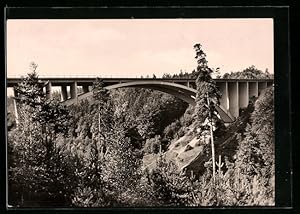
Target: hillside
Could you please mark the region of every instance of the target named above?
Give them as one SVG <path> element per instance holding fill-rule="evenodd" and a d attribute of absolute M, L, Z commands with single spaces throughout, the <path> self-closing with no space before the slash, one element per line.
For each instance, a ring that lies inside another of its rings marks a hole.
<path fill-rule="evenodd" d="M 93 100 L 81 102 L 77 105 L 67 108 L 58 103 L 41 98 L 39 93 L 34 94 L 36 99 L 32 99 L 32 94 L 25 91 L 21 98 L 30 104 L 21 106 L 18 126 L 9 125 L 8 146 L 8 155 L 10 159 L 9 173 L 11 194 L 9 200 L 12 205 L 34 206 L 36 202 L 45 206 L 111 206 L 115 205 L 132 206 L 182 205 L 187 206 L 216 206 L 273 205 L 275 196 L 274 177 L 274 121 L 273 88 L 269 88 L 245 109 L 240 110 L 240 117 L 232 124 L 214 123 L 214 139 L 216 159 L 220 161 L 216 172 L 211 166 L 211 146 L 207 127 L 203 128 L 198 124 L 206 124 L 195 119 L 195 109 L 172 96 L 150 90 L 127 89 L 108 92 L 101 85 L 100 79 L 95 85 Z M 34 107 L 38 99 L 40 108 Z M 8 108 L 12 111 L 12 102 Z M 37 86 L 34 91 L 39 91 Z"/>
<path fill-rule="evenodd" d="M 185 171 L 187 175 L 191 174 L 191 170 L 195 175 L 200 175 L 204 172 L 205 168 L 204 166 L 205 162 L 209 161 L 210 155 L 211 154 L 207 154 L 207 147 L 210 147 L 209 140 L 207 139 L 199 139 L 193 130 L 196 130 L 195 123 L 193 123 L 187 127 L 188 132 L 178 139 L 172 140 L 167 150 L 163 153 L 167 160 L 175 162 L 178 167 L 181 171 Z M 215 141 L 216 153 L 216 157 L 222 154 L 222 160 L 225 156 L 231 161 L 235 160 L 235 156 L 238 144 L 238 137 L 239 135 L 243 136 L 250 119 L 252 113 L 254 109 L 254 106 L 250 104 L 247 109 L 243 109 L 240 113 L 240 117 L 234 122 L 227 126 L 226 131 L 222 136 Z M 156 159 L 159 154 L 149 154 L 144 156 L 143 161 L 144 168 L 153 169 L 156 167 Z M 263 96 L 263 94 L 259 97 Z"/>

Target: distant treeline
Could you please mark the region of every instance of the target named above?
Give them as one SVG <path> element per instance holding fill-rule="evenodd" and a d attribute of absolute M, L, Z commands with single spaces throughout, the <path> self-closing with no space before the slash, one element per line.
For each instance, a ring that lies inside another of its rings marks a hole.
<path fill-rule="evenodd" d="M 215 69 L 216 74 L 217 72 L 216 78 L 221 79 L 269 79 L 273 79 L 274 75 L 268 72 L 268 68 L 264 71 L 258 69 L 253 65 L 249 67 L 248 67 L 241 71 L 238 71 L 226 73 L 222 75 L 220 75 L 219 68 Z M 169 79 L 187 78 L 188 79 L 195 79 L 199 76 L 199 71 L 194 70 L 191 72 L 183 72 L 181 69 L 178 74 L 172 74 L 174 75 L 167 73 L 163 74 L 162 78 Z M 157 77 L 153 74 L 152 78 L 156 78 Z M 145 78 L 151 78 L 150 76 L 146 76 Z M 143 75 L 142 78 L 144 78 Z"/>

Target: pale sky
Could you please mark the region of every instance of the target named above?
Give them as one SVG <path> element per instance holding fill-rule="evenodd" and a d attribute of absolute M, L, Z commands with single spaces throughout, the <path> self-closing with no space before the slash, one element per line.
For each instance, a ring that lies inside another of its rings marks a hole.
<path fill-rule="evenodd" d="M 201 43 L 207 55 L 208 65 L 213 68 L 220 68 L 221 74 L 232 71 L 240 71 L 252 65 L 264 71 L 267 67 L 269 72 L 273 74 L 273 19 L 138 19 L 58 20 L 7 20 L 7 77 L 26 75 L 29 71 L 29 64 L 33 61 L 38 64 L 38 75 L 43 76 L 80 76 L 123 77 L 137 77 L 155 74 L 159 78 L 165 73 L 175 74 L 181 71 L 191 72 L 196 66 L 195 52 L 193 48 L 194 44 Z"/>

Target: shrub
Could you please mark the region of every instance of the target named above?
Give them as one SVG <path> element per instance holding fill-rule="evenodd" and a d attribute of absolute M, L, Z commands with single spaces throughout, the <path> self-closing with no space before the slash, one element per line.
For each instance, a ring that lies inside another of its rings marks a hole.
<path fill-rule="evenodd" d="M 157 154 L 159 152 L 161 145 L 161 139 L 160 135 L 156 135 L 154 138 L 148 139 L 147 138 L 146 142 L 144 146 L 144 152 L 147 154 L 154 154 L 152 153 Z"/>

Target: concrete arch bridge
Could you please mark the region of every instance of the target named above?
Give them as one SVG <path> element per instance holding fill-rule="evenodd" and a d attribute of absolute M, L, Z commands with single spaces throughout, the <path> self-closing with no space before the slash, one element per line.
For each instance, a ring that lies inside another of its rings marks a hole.
<path fill-rule="evenodd" d="M 219 107 L 217 105 L 217 111 L 225 123 L 233 122 L 239 115 L 239 109 L 248 107 L 250 97 L 258 97 L 262 91 L 273 84 L 273 79 L 216 79 L 215 78 L 216 83 L 222 94 Z M 195 105 L 196 89 L 195 79 L 188 79 L 184 78 L 180 79 L 166 79 L 158 78 L 154 79 L 150 78 L 103 78 L 104 85 L 108 90 L 122 88 L 134 87 L 152 89 L 167 93 L 177 97 L 192 105 Z M 92 84 L 95 80 L 95 78 L 41 78 L 41 80 L 47 82 L 46 89 L 47 98 L 51 98 L 51 92 L 53 87 L 61 87 L 61 100 L 66 106 L 71 105 L 85 99 L 88 99 L 92 94 L 91 88 Z M 19 78 L 7 78 L 7 87 L 12 87 L 22 80 Z"/>

